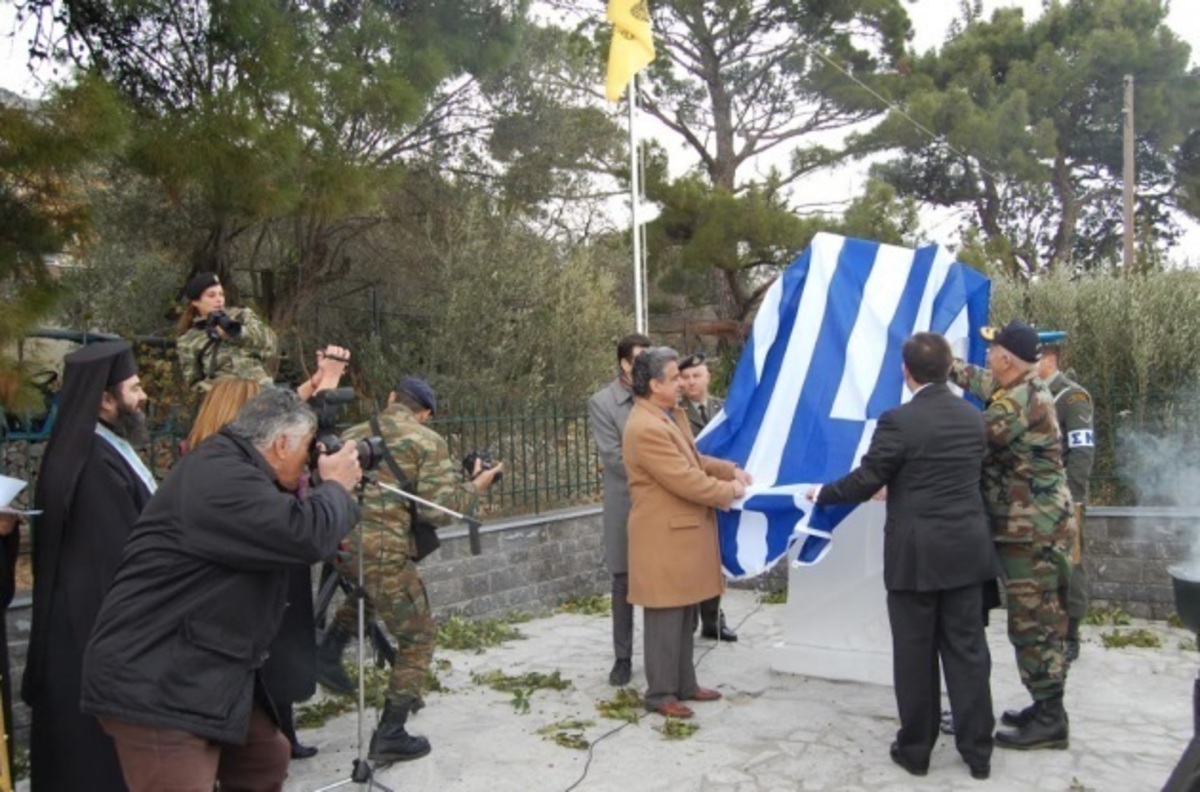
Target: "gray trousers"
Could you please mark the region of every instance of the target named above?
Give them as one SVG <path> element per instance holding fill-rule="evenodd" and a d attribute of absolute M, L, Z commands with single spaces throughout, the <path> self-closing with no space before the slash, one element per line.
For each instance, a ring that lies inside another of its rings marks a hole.
<path fill-rule="evenodd" d="M 628 593 L 629 585 L 627 573 L 617 573 L 612 575 L 612 608 L 613 644 L 615 659 L 631 660 L 633 647 L 634 613 L 633 607 L 628 601 Z"/>
<path fill-rule="evenodd" d="M 691 699 L 697 687 L 693 657 L 694 627 L 697 617 L 697 605 L 675 608 L 644 608 L 644 659 L 647 688 L 645 703 L 647 709 L 655 709 L 671 701 Z"/>

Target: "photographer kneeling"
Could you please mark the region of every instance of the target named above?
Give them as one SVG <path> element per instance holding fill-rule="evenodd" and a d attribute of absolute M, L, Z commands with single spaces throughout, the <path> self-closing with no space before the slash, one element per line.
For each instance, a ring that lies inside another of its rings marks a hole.
<path fill-rule="evenodd" d="M 406 733 L 407 716 L 423 706 L 423 693 L 435 646 L 436 628 L 416 562 L 437 538 L 426 525 L 445 524 L 450 518 L 429 508 L 410 509 L 410 501 L 377 488 L 366 490 L 362 528 L 363 583 L 367 599 L 399 645 L 387 689 L 384 713 L 370 743 L 369 760 L 383 763 L 421 758 L 430 752 L 428 739 Z M 481 462 L 476 462 L 471 481 L 464 483 L 442 437 L 423 424 L 436 412 L 435 393 L 426 382 L 409 376 L 389 395 L 387 408 L 374 420 L 352 428 L 342 436 L 347 446 L 370 435 L 380 435 L 387 449 L 385 463 L 378 468 L 380 481 L 452 510 L 470 515 L 477 505 L 477 495 L 487 490 L 502 470 L 501 463 L 484 470 Z M 317 652 L 318 680 L 330 691 L 349 694 L 354 686 L 341 663 L 343 650 L 357 630 L 357 606 L 349 599 L 343 603 Z M 339 562 L 339 570 L 348 580 L 357 576 L 358 558 L 354 555 Z M 417 537 L 411 525 L 415 513 L 423 535 Z"/>
<path fill-rule="evenodd" d="M 97 716 L 106 732 L 113 737 L 125 779 L 132 792 L 166 789 L 211 792 L 217 779 L 225 789 L 281 790 L 289 759 L 289 745 L 273 719 L 274 708 L 257 678 L 283 616 L 287 597 L 287 570 L 297 564 L 312 564 L 331 556 L 361 516 L 352 492 L 362 475 L 354 445 L 318 459 L 321 482 L 302 501 L 293 495 L 304 474 L 317 421 L 312 411 L 292 391 L 268 388 L 248 402 L 230 424 L 179 461 L 150 500 L 128 539 L 117 574 L 104 600 L 83 660 L 82 711 Z"/>
<path fill-rule="evenodd" d="M 273 378 L 264 367 L 277 355 L 277 338 L 271 327 L 248 308 L 232 308 L 226 311 L 224 289 L 217 275 L 213 273 L 201 273 L 190 279 L 183 289 L 188 302 L 180 321 L 176 348 L 180 364 L 188 387 L 207 393 L 217 378 L 230 376 L 257 381 L 262 386 L 273 385 Z"/>

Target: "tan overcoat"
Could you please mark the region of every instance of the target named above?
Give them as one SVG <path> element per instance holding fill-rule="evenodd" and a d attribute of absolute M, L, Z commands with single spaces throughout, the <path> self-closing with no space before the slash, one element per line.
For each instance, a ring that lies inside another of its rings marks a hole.
<path fill-rule="evenodd" d="M 638 397 L 628 419 L 623 438 L 623 451 L 632 506 L 628 522 L 629 546 L 629 602 L 645 607 L 667 608 L 691 605 L 722 594 L 725 580 L 721 571 L 716 521 L 713 508 L 728 508 L 734 498 L 735 464 L 699 454 L 683 409 L 674 408 L 670 418 L 665 410 L 647 400 Z"/>

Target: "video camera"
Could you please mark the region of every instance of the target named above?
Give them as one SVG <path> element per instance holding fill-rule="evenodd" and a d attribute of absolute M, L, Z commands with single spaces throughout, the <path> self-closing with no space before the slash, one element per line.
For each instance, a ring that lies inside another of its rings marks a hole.
<path fill-rule="evenodd" d="M 342 406 L 353 401 L 355 397 L 354 388 L 344 387 L 320 391 L 309 398 L 309 404 L 316 413 L 318 422 L 318 428 L 310 447 L 310 469 L 316 471 L 319 455 L 336 453 L 341 450 L 343 444 L 336 432 L 336 419 Z M 382 439 L 377 436 L 371 436 L 357 441 L 356 448 L 360 466 L 364 472 L 372 471 L 378 468 L 384 457 L 384 448 Z"/>
<path fill-rule="evenodd" d="M 238 337 L 242 331 L 243 324 L 222 310 L 214 310 L 208 314 L 205 320 L 204 329 L 209 338 L 220 341 L 221 336 L 218 330 L 223 331 L 225 337 L 232 339 Z"/>

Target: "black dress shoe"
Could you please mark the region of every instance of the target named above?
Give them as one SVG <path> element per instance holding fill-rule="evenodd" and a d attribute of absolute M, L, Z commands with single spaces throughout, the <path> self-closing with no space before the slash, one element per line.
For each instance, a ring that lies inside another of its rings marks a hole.
<path fill-rule="evenodd" d="M 722 624 L 719 629 L 717 627 L 709 626 L 702 627 L 701 636 L 708 639 L 729 642 L 738 642 L 738 637 L 736 632 L 727 626 Z"/>
<path fill-rule="evenodd" d="M 893 742 L 890 747 L 890 756 L 893 762 L 900 766 L 909 773 L 915 776 L 926 776 L 928 771 L 928 766 L 920 767 L 908 762 L 900 751 L 899 746 L 897 742 Z"/>
<path fill-rule="evenodd" d="M 297 742 L 291 744 L 291 759 L 306 759 L 315 756 L 319 750 L 316 746 L 307 746 Z"/>
<path fill-rule="evenodd" d="M 970 774 L 973 779 L 980 780 L 987 780 L 990 776 L 990 764 L 983 764 L 985 765 L 970 766 Z"/>
<path fill-rule="evenodd" d="M 628 685 L 631 680 L 631 659 L 617 659 L 612 668 L 609 675 L 609 683 L 614 686 L 621 687 Z"/>

